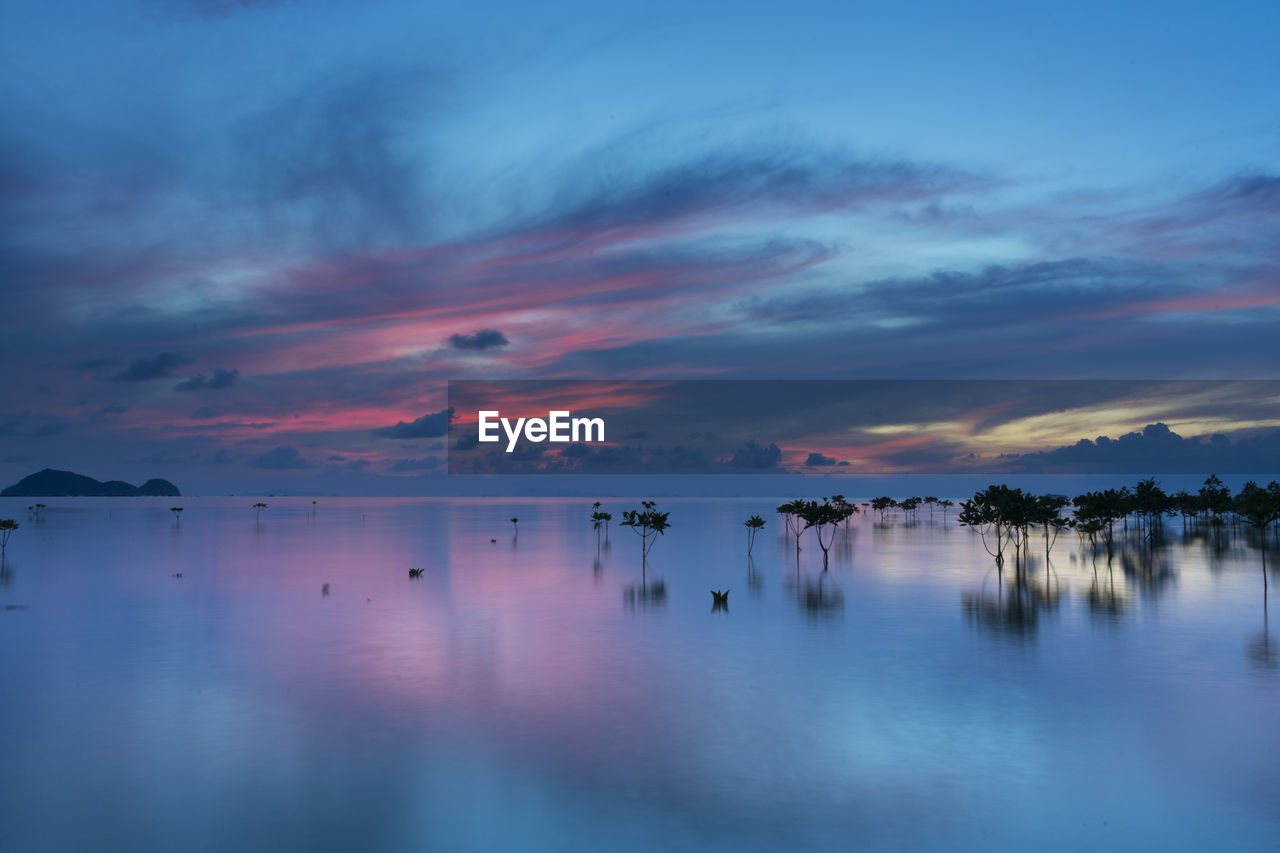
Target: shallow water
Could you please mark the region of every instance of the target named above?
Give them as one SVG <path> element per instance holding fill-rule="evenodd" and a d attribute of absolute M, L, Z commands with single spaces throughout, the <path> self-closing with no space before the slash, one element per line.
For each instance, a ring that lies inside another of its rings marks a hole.
<path fill-rule="evenodd" d="M 1094 561 L 1072 536 L 1059 539 L 1049 569 L 1036 558 L 1023 588 L 998 575 L 976 534 L 921 511 L 919 523 L 861 517 L 833 551 L 827 573 L 812 538 L 797 559 L 766 500 L 665 500 L 674 528 L 656 544 L 642 588 L 638 538 L 616 524 L 598 559 L 586 501 L 273 499 L 257 524 L 248 499 L 187 499 L 180 528 L 160 500 L 51 498 L 44 519 L 32 522 L 15 500 L 0 504 L 0 515 L 19 518 L 0 592 L 0 828 L 4 849 L 254 850 L 259 849 L 620 850 L 927 849 L 1273 849 L 1280 824 L 1280 637 L 1266 632 L 1260 552 L 1239 542 L 1179 541 L 1180 522 L 1170 522 L 1171 542 L 1151 558 L 1138 549 Z M 742 520 L 757 512 L 770 520 L 748 567 Z M 714 612 L 709 589 L 730 589 L 728 610 Z"/>

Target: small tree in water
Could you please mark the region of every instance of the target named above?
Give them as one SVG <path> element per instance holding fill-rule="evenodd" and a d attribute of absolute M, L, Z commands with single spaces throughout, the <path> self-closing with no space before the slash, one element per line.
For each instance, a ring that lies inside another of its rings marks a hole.
<path fill-rule="evenodd" d="M 670 526 L 669 521 L 669 512 L 658 512 L 655 508 L 656 504 L 652 501 L 642 501 L 642 509 L 625 511 L 621 525 L 632 528 L 634 532 L 642 537 L 642 568 L 647 565 L 647 556 L 659 536 L 663 535 Z"/>
<path fill-rule="evenodd" d="M 880 521 L 883 522 L 885 513 L 888 509 L 898 505 L 896 500 L 887 496 L 881 496 L 871 500 L 870 504 L 872 509 L 876 511 L 880 514 Z"/>
<path fill-rule="evenodd" d="M 180 521 L 181 515 L 180 515 L 183 511 L 183 507 L 170 507 L 170 511 L 173 513 L 175 520 L 175 526 L 180 526 Z"/>
<path fill-rule="evenodd" d="M 612 518 L 611 513 L 603 512 L 596 510 L 591 514 L 591 520 L 594 528 L 597 533 L 597 547 L 600 548 L 601 543 L 600 534 L 603 528 L 607 535 L 608 524 Z M 593 505 L 597 507 L 601 504 L 597 503 Z"/>
<path fill-rule="evenodd" d="M 260 514 L 261 510 L 267 508 L 268 504 L 264 502 L 258 502 L 253 505 L 253 507 L 255 510 L 255 521 L 260 521 Z"/>
<path fill-rule="evenodd" d="M 518 518 L 514 517 L 509 519 L 513 526 L 515 531 L 515 535 L 518 536 Z"/>
<path fill-rule="evenodd" d="M 11 536 L 19 527 L 18 521 L 11 519 L 0 519 L 0 558 L 3 558 L 9 540 Z"/>
<path fill-rule="evenodd" d="M 799 552 L 800 548 L 799 543 L 800 537 L 805 528 L 799 514 L 805 503 L 803 500 L 798 499 L 778 505 L 776 512 L 783 516 L 785 526 L 788 534 L 794 537 L 796 545 L 796 551 Z"/>
<path fill-rule="evenodd" d="M 949 499 L 943 499 L 938 501 L 938 505 L 942 508 L 944 524 L 945 525 L 947 518 L 947 512 L 949 508 L 955 505 L 955 502 Z"/>
<path fill-rule="evenodd" d="M 1280 518 L 1280 485 L 1273 481 L 1265 490 L 1255 482 L 1249 481 L 1242 488 L 1239 494 L 1233 500 L 1233 510 L 1247 523 L 1258 531 L 1264 578 L 1264 592 L 1266 577 L 1266 529 Z"/>
<path fill-rule="evenodd" d="M 814 527 L 819 545 L 823 552 L 824 572 L 828 565 L 829 552 L 839 527 L 857 510 L 856 506 L 842 501 L 834 502 L 824 497 L 821 503 L 814 501 L 801 502 L 798 514 L 805 523 L 805 528 Z"/>
<path fill-rule="evenodd" d="M 755 515 L 746 520 L 744 524 L 748 529 L 748 556 L 751 556 L 752 551 L 756 534 L 765 527 L 765 521 L 760 515 Z"/>

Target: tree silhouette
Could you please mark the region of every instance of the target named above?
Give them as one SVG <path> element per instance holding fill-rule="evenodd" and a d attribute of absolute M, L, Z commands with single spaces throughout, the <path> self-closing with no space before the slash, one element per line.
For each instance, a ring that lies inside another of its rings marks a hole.
<path fill-rule="evenodd" d="M 597 547 L 599 551 L 601 543 L 600 535 L 603 528 L 607 538 L 608 524 L 612 518 L 612 513 L 602 512 L 595 508 L 590 519 L 597 534 Z M 597 502 L 592 506 L 597 508 L 601 505 Z"/>
<path fill-rule="evenodd" d="M 799 498 L 782 504 L 777 507 L 776 512 L 783 516 L 785 526 L 788 534 L 794 537 L 795 541 L 797 554 L 800 550 L 800 536 L 806 528 L 801 519 L 799 513 L 805 502 Z"/>
<path fill-rule="evenodd" d="M 949 499 L 945 499 L 938 501 L 938 505 L 942 508 L 944 524 L 945 525 L 947 518 L 947 512 L 949 508 L 955 505 L 955 502 Z"/>
<path fill-rule="evenodd" d="M 1232 502 L 1232 508 L 1240 518 L 1258 531 L 1264 578 L 1264 597 L 1266 593 L 1266 555 L 1267 547 L 1265 534 L 1268 527 L 1280 519 L 1280 501 L 1276 500 L 1280 493 L 1280 485 L 1273 481 L 1266 489 L 1259 487 L 1255 481 L 1248 481 Z"/>
<path fill-rule="evenodd" d="M 170 511 L 173 513 L 175 520 L 175 526 L 180 526 L 180 521 L 181 515 L 180 515 L 183 511 L 183 507 L 170 507 Z"/>
<path fill-rule="evenodd" d="M 255 509 L 255 521 L 260 521 L 260 511 L 268 507 L 268 504 L 264 502 L 258 502 L 251 507 Z"/>
<path fill-rule="evenodd" d="M 514 517 L 509 519 L 513 526 L 515 531 L 515 535 L 518 536 L 518 518 Z"/>
<path fill-rule="evenodd" d="M 753 515 L 743 523 L 748 529 L 748 556 L 751 556 L 752 551 L 756 534 L 765 527 L 765 521 L 760 515 Z"/>
<path fill-rule="evenodd" d="M 0 558 L 3 558 L 8 543 L 12 535 L 20 526 L 16 520 L 12 519 L 0 519 Z"/>
<path fill-rule="evenodd" d="M 856 506 L 843 501 L 835 502 L 823 496 L 822 501 L 805 501 L 800 503 L 798 514 L 805 524 L 805 529 L 814 528 L 818 543 L 823 553 L 824 572 L 828 565 L 829 551 L 834 541 L 837 529 L 857 510 Z"/>
<path fill-rule="evenodd" d="M 880 514 L 880 521 L 884 522 L 885 511 L 898 505 L 896 500 L 887 496 L 873 498 L 870 502 L 871 508 Z"/>
<path fill-rule="evenodd" d="M 642 501 L 642 509 L 625 511 L 621 525 L 629 527 L 642 538 L 642 570 L 647 564 L 647 556 L 659 536 L 664 535 L 665 531 L 671 526 L 669 522 L 669 512 L 659 512 L 655 510 L 656 503 L 652 501 Z"/>

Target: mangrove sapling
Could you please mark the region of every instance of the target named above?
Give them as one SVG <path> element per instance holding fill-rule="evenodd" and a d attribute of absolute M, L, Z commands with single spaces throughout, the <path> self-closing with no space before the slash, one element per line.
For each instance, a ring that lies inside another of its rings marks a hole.
<path fill-rule="evenodd" d="M 752 551 L 756 534 L 765 527 L 765 521 L 760 515 L 753 515 L 743 523 L 748 528 L 748 557 L 750 558 Z"/>
<path fill-rule="evenodd" d="M 665 531 L 671 526 L 669 522 L 669 512 L 659 512 L 655 509 L 656 503 L 652 501 L 642 501 L 642 509 L 625 511 L 620 525 L 630 527 L 642 540 L 642 571 L 647 565 L 647 556 L 659 536 L 664 535 Z"/>
<path fill-rule="evenodd" d="M 949 508 L 955 505 L 955 502 L 949 499 L 944 499 L 937 502 L 942 509 L 944 526 L 946 524 L 947 518 L 947 512 Z"/>
<path fill-rule="evenodd" d="M 805 504 L 804 500 L 796 499 L 777 506 L 776 512 L 783 516 L 785 527 L 788 534 L 794 537 L 795 541 L 797 554 L 800 550 L 800 536 L 806 528 L 800 518 L 799 511 Z"/>
<path fill-rule="evenodd" d="M 1280 493 L 1280 488 L 1274 480 L 1265 490 L 1252 481 L 1248 481 L 1234 499 L 1232 508 L 1235 513 L 1258 532 L 1264 577 L 1264 595 L 1266 576 L 1266 530 L 1272 524 L 1280 520 L 1280 501 L 1276 500 Z"/>
<path fill-rule="evenodd" d="M 935 496 L 925 496 L 923 499 L 924 504 L 928 505 L 930 509 L 930 519 L 932 522 L 933 516 L 934 506 L 939 503 L 939 499 Z"/>
<path fill-rule="evenodd" d="M 180 521 L 181 515 L 180 515 L 183 511 L 183 507 L 170 507 L 171 514 L 173 513 L 175 521 L 175 526 L 180 526 Z"/>
<path fill-rule="evenodd" d="M 1003 570 L 1005 547 L 1011 543 L 1018 548 L 1025 537 L 1021 535 L 1030 521 L 1030 505 L 1034 505 L 1034 498 L 1018 489 L 1012 489 L 1004 485 L 991 485 L 987 489 L 975 493 L 972 499 L 959 503 L 962 509 L 958 519 L 958 524 L 977 528 L 988 553 L 995 558 L 997 568 Z"/>
<path fill-rule="evenodd" d="M 609 523 L 613 516 L 609 513 L 600 511 L 601 503 L 596 500 L 592 505 L 593 513 L 591 517 L 593 522 L 593 526 L 598 532 L 603 527 L 605 544 L 608 544 L 609 538 Z M 599 547 L 600 542 L 599 532 L 597 538 Z"/>
<path fill-rule="evenodd" d="M 260 521 L 260 512 L 264 509 L 268 508 L 268 504 L 264 502 L 258 502 L 251 507 L 255 509 L 255 521 Z"/>
<path fill-rule="evenodd" d="M 518 518 L 513 517 L 509 519 L 513 526 L 516 536 L 518 536 Z"/>
<path fill-rule="evenodd" d="M 423 568 L 411 568 L 408 570 L 409 578 L 412 579 L 418 579 L 422 577 L 424 570 Z"/>
<path fill-rule="evenodd" d="M 601 512 L 597 510 L 592 513 L 591 518 L 592 523 L 597 535 L 597 550 L 599 551 L 601 544 L 600 534 L 603 528 L 606 532 L 606 540 L 607 538 L 607 527 L 608 523 L 612 518 L 612 514 L 605 512 Z M 595 506 L 599 506 L 598 502 Z"/>
<path fill-rule="evenodd" d="M 1061 531 L 1071 526 L 1071 520 L 1062 517 L 1061 512 L 1069 502 L 1067 498 L 1054 495 L 1044 495 L 1036 498 L 1034 517 L 1034 521 L 1042 526 L 1044 534 L 1046 564 L 1048 563 L 1051 549 Z"/>
<path fill-rule="evenodd" d="M 879 513 L 882 524 L 885 519 L 885 512 L 899 504 L 896 500 L 887 496 L 882 496 L 874 498 L 870 501 L 871 508 Z"/>
<path fill-rule="evenodd" d="M 0 519 L 0 559 L 3 558 L 9 540 L 12 535 L 20 526 L 16 520 L 12 519 Z"/>
<path fill-rule="evenodd" d="M 833 543 L 839 526 L 848 518 L 854 508 L 848 504 L 836 504 L 824 496 L 821 503 L 814 501 L 800 502 L 799 515 L 805 523 L 805 529 L 811 527 L 815 529 L 818 543 L 823 553 L 824 571 L 828 568 L 829 551 Z"/>
<path fill-rule="evenodd" d="M 848 538 L 849 523 L 853 515 L 859 512 L 858 506 L 846 500 L 845 496 L 841 494 L 836 494 L 831 497 L 831 503 L 844 515 L 843 526 L 846 539 Z"/>
<path fill-rule="evenodd" d="M 1216 475 L 1210 475 L 1199 490 L 1201 502 L 1204 511 L 1212 521 L 1220 520 L 1222 516 L 1230 512 L 1232 507 L 1232 497 L 1231 492 Z"/>

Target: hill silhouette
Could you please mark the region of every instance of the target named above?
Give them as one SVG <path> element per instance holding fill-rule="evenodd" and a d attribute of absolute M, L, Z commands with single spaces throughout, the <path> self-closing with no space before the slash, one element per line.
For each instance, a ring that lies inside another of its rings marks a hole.
<path fill-rule="evenodd" d="M 70 496 L 181 496 L 179 488 L 167 480 L 156 478 L 150 479 L 140 487 L 118 480 L 102 482 L 90 477 L 72 472 L 46 468 L 25 478 L 0 492 L 0 496 L 27 496 L 31 497 Z"/>

